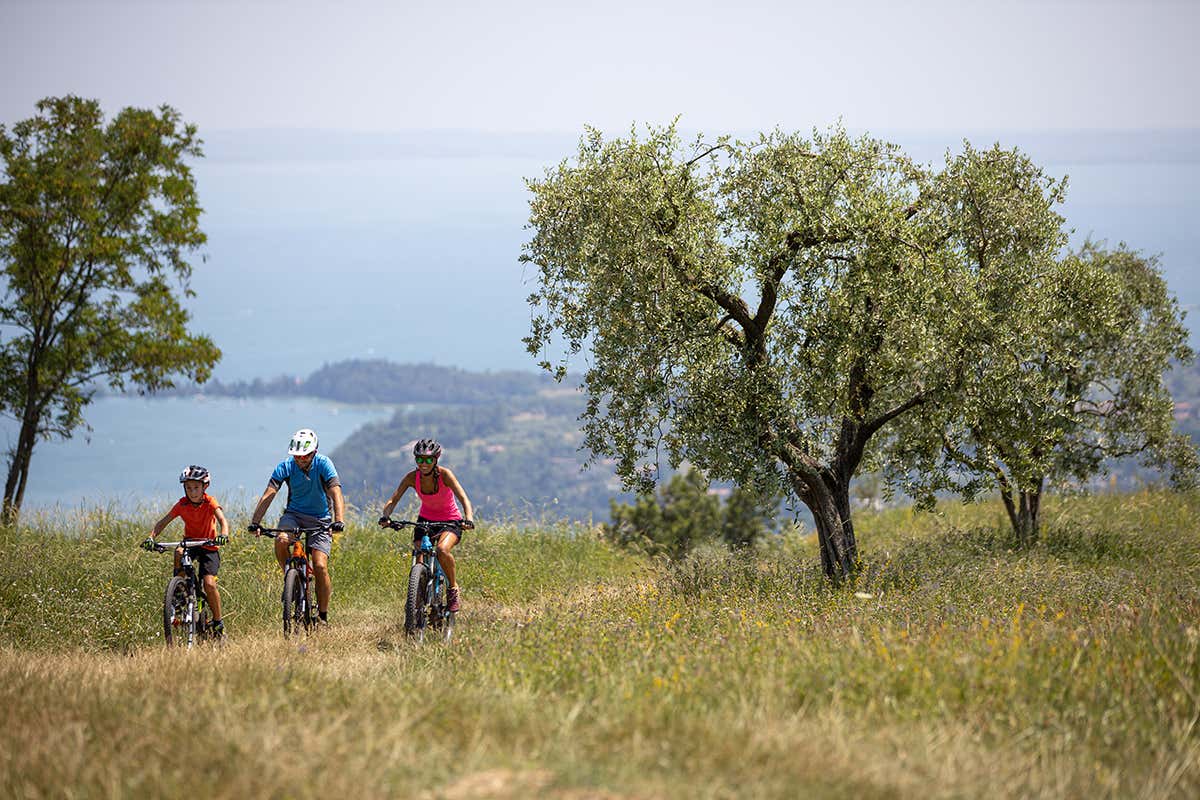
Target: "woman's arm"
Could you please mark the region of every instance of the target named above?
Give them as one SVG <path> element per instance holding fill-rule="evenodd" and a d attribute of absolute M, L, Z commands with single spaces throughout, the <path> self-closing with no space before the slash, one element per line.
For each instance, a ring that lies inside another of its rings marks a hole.
<path fill-rule="evenodd" d="M 443 478 L 452 491 L 462 507 L 465 520 L 473 525 L 473 507 L 467 495 L 459 482 L 449 468 L 441 468 Z"/>
<path fill-rule="evenodd" d="M 382 516 L 388 518 L 407 489 L 414 486 L 414 480 L 415 470 L 406 474 L 389 500 L 382 509 Z"/>

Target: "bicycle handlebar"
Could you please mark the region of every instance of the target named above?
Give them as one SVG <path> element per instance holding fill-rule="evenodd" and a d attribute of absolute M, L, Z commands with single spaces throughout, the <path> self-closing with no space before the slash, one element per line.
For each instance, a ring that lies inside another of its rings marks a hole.
<path fill-rule="evenodd" d="M 216 538 L 210 538 L 206 539 L 185 539 L 181 541 L 173 542 L 166 542 L 154 541 L 156 551 L 161 552 L 181 546 L 188 548 L 203 546 L 218 546 Z"/>
<path fill-rule="evenodd" d="M 261 527 L 256 530 L 258 534 L 274 539 L 280 534 L 285 534 L 289 536 L 296 534 L 302 534 L 323 532 L 327 532 L 331 530 L 333 526 L 323 526 L 314 528 L 285 528 L 287 529 Z"/>
<path fill-rule="evenodd" d="M 474 523 L 464 520 L 429 521 L 389 520 L 383 526 L 398 531 L 406 527 L 423 528 L 438 526 L 453 528 L 461 530 L 465 528 L 469 530 L 474 528 Z"/>

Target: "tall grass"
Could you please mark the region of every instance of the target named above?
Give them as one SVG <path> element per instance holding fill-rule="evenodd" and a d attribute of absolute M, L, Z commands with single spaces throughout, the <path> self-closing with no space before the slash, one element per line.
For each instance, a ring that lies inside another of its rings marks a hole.
<path fill-rule="evenodd" d="M 866 569 L 856 586 L 834 590 L 821 578 L 812 537 L 788 536 L 749 554 L 707 548 L 678 563 L 652 562 L 611 548 L 586 529 L 492 529 L 469 535 L 458 550 L 465 604 L 454 644 L 414 647 L 404 640 L 396 620 L 406 559 L 389 535 L 357 526 L 341 539 L 334 554 L 334 627 L 302 642 L 284 642 L 275 630 L 279 576 L 266 542 L 238 539 L 223 554 L 222 578 L 232 638 L 224 649 L 168 654 L 156 640 L 157 611 L 169 561 L 133 549 L 143 528 L 103 511 L 72 532 L 36 527 L 0 533 L 0 706 L 7 710 L 11 742 L 0 750 L 0 791 L 6 796 L 174 794 L 185 784 L 215 796 L 360 794 L 441 797 L 1200 797 L 1200 497 L 1148 494 L 1051 500 L 1041 543 L 1018 549 L 998 506 L 948 506 L 932 517 L 895 509 L 857 520 Z"/>

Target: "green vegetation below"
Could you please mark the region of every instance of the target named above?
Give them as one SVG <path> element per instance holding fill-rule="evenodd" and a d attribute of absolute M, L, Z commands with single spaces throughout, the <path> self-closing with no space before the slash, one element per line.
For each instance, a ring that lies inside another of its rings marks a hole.
<path fill-rule="evenodd" d="M 788 532 L 740 554 L 706 544 L 679 561 L 634 557 L 583 526 L 492 526 L 469 534 L 456 551 L 465 598 L 454 643 L 412 646 L 399 630 L 406 559 L 392 535 L 354 524 L 334 548 L 333 627 L 301 641 L 284 641 L 276 628 L 279 576 L 267 541 L 238 535 L 223 553 L 222 579 L 230 637 L 225 648 L 166 653 L 156 629 L 170 558 L 135 549 L 151 517 L 128 519 L 103 511 L 0 531 L 0 695 L 9 734 L 0 754 L 0 794 L 10 797 L 178 794 L 179 785 L 206 796 L 366 796 L 611 798 L 1196 797 L 1200 790 L 1200 494 L 1145 494 L 1047 499 L 1045 535 L 1032 549 L 1016 549 L 999 505 L 947 505 L 935 516 L 897 509 L 857 517 L 865 569 L 857 585 L 835 590 L 821 575 L 812 538 Z M 320 752 L 320 769 L 294 756 Z M 199 755 L 172 758 L 184 741 Z"/>

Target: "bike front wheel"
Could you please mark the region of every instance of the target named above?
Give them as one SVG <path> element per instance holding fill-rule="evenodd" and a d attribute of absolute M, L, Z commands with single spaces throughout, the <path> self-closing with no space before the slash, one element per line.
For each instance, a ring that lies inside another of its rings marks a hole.
<path fill-rule="evenodd" d="M 435 580 L 437 588 L 433 590 L 434 596 L 430 605 L 430 626 L 440 637 L 445 642 L 450 642 L 452 637 L 455 623 L 455 613 L 448 610 L 447 586 L 445 579 Z"/>
<path fill-rule="evenodd" d="M 306 589 L 304 577 L 298 569 L 290 568 L 285 574 L 282 598 L 282 618 L 284 635 L 288 636 L 300 632 L 306 623 L 307 605 Z"/>
<path fill-rule="evenodd" d="M 195 613 L 195 601 L 188 589 L 187 581 L 182 575 L 170 578 L 165 591 L 163 609 L 164 641 L 168 647 L 190 647 L 194 640 L 196 624 Z"/>
<path fill-rule="evenodd" d="M 428 567 L 423 564 L 417 563 L 412 566 L 409 577 L 405 611 L 405 632 L 419 641 L 423 640 L 425 628 L 427 623 L 426 614 L 426 608 L 428 604 L 427 592 L 428 578 Z"/>

